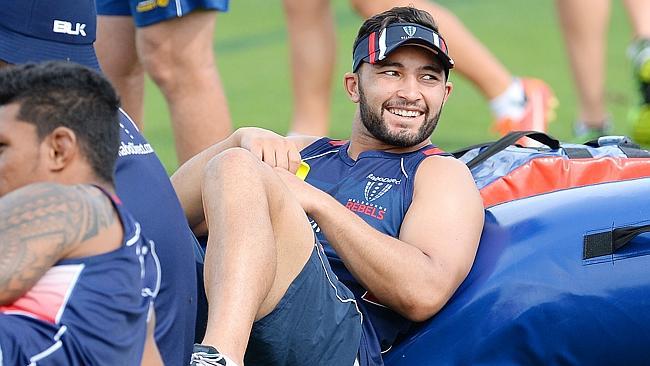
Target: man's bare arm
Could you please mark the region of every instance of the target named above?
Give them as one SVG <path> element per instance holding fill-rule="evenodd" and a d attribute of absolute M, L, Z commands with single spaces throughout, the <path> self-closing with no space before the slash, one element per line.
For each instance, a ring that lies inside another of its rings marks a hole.
<path fill-rule="evenodd" d="M 268 130 L 251 127 L 239 129 L 226 139 L 202 151 L 180 167 L 170 178 L 181 203 L 190 226 L 197 235 L 202 235 L 206 233 L 207 229 L 204 224 L 204 216 L 201 192 L 201 184 L 205 167 L 213 157 L 230 148 L 243 148 L 250 151 L 262 161 L 272 167 L 278 167 L 295 173 L 300 163 L 300 150 L 318 139 L 317 137 L 305 136 L 285 137 Z"/>
<path fill-rule="evenodd" d="M 425 320 L 440 310 L 468 273 L 473 262 L 483 224 L 483 208 L 481 198 L 470 174 L 464 164 L 452 158 L 430 157 L 422 163 L 416 175 L 413 200 L 401 227 L 399 238 L 394 238 L 379 232 L 327 194 L 278 170 L 278 172 L 296 195 L 308 214 L 318 222 L 319 226 L 355 278 L 382 303 L 412 320 L 419 321 Z"/>
<path fill-rule="evenodd" d="M 0 199 L 0 305 L 10 304 L 29 290 L 43 275 L 46 271 L 76 248 L 79 244 L 96 237 L 102 230 L 114 224 L 116 220 L 114 210 L 109 200 L 96 188 L 83 185 L 70 186 L 48 183 L 40 183 L 27 186 L 8 194 Z"/>
<path fill-rule="evenodd" d="M 164 365 L 160 352 L 155 341 L 154 335 L 155 327 L 156 320 L 155 313 L 153 306 L 151 306 L 149 312 L 150 310 L 150 316 L 147 323 L 147 331 L 141 364 L 141 366 L 160 366 Z"/>

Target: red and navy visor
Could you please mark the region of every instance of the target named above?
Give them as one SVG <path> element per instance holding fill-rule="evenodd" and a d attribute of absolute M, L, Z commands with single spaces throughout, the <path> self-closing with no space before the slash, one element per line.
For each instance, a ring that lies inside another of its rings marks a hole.
<path fill-rule="evenodd" d="M 373 32 L 368 35 L 359 41 L 354 50 L 353 57 L 353 72 L 356 72 L 362 62 L 367 62 L 373 64 L 386 58 L 386 56 L 399 47 L 406 44 L 411 44 L 420 46 L 428 49 L 434 53 L 442 63 L 446 74 L 454 67 L 454 61 L 448 54 L 448 49 L 446 43 L 442 37 L 432 29 L 415 23 L 396 23 L 388 26 L 378 32 Z"/>

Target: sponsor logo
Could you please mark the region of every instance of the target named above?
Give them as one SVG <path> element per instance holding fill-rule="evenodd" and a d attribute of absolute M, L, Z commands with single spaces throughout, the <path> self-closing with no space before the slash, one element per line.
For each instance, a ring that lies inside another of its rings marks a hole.
<path fill-rule="evenodd" d="M 86 35 L 85 29 L 86 25 L 85 23 L 75 23 L 74 26 L 71 22 L 60 20 L 53 20 L 53 33 L 69 34 L 67 35 L 81 36 L 85 37 Z"/>
<path fill-rule="evenodd" d="M 149 143 L 143 144 L 135 144 L 131 142 L 127 143 L 121 142 L 119 149 L 118 156 L 139 155 L 144 155 L 153 153 L 154 151 Z"/>
<path fill-rule="evenodd" d="M 372 217 L 378 220 L 383 220 L 386 214 L 387 210 L 386 208 L 367 202 L 363 201 L 359 202 L 359 201 L 353 199 L 349 199 L 345 206 L 347 208 L 351 211 L 356 213 L 359 215 L 363 215 Z"/>
<path fill-rule="evenodd" d="M 410 38 L 414 36 L 417 30 L 417 28 L 413 26 L 403 26 L 403 29 L 405 33 L 406 33 L 408 37 L 406 38 Z"/>
<path fill-rule="evenodd" d="M 401 180 L 394 178 L 379 177 L 369 174 L 366 178 L 370 181 L 366 183 L 364 191 L 364 196 L 367 201 L 371 202 L 381 197 L 391 189 L 393 185 L 397 185 L 401 184 Z"/>
<path fill-rule="evenodd" d="M 376 182 L 389 183 L 398 185 L 401 184 L 401 179 L 392 178 L 380 177 L 374 176 L 371 172 L 366 178 L 372 181 Z"/>

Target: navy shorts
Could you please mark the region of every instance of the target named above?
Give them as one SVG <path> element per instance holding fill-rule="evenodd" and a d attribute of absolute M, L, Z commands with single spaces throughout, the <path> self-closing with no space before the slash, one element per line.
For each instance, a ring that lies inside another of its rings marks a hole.
<path fill-rule="evenodd" d="M 97 12 L 98 15 L 126 16 L 132 16 L 137 27 L 142 27 L 154 24 L 172 18 L 180 17 L 193 11 L 199 9 L 215 10 L 224 12 L 228 10 L 229 0 L 96 0 Z"/>
<path fill-rule="evenodd" d="M 244 362 L 247 366 L 264 365 L 286 365 L 290 366 L 319 365 L 330 365 L 353 366 L 358 353 L 362 330 L 362 318 L 353 295 L 335 276 L 319 244 L 316 244 L 308 261 L 273 311 L 265 317 L 254 323 Z"/>

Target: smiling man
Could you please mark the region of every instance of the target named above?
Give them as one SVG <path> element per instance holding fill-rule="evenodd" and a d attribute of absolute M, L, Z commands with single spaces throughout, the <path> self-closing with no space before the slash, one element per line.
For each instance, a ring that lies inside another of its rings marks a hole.
<path fill-rule="evenodd" d="M 207 331 L 202 345 L 195 346 L 192 365 L 383 365 L 381 353 L 387 352 L 414 323 L 427 320 L 442 308 L 471 269 L 483 223 L 482 201 L 467 167 L 431 144 L 429 139 L 452 88 L 447 76 L 454 64 L 430 14 L 411 7 L 400 7 L 381 13 L 364 22 L 355 41 L 353 71 L 344 76 L 344 86 L 352 102 L 358 105 L 349 142 L 310 137 L 282 137 L 260 129 L 240 129 L 225 141 L 210 148 L 180 168 L 172 179 L 191 225 L 200 234 L 209 233 L 205 275 L 210 308 Z M 305 182 L 294 175 L 303 160 L 300 172 Z"/>

